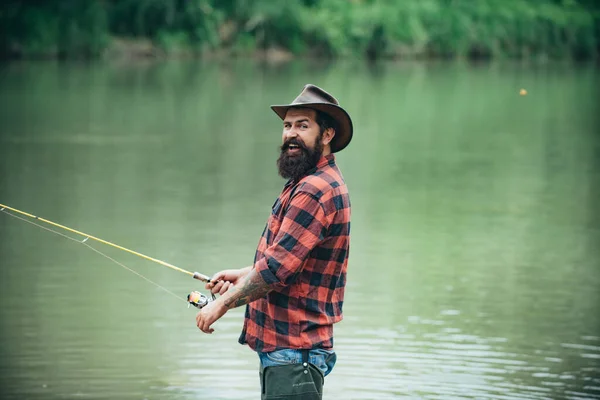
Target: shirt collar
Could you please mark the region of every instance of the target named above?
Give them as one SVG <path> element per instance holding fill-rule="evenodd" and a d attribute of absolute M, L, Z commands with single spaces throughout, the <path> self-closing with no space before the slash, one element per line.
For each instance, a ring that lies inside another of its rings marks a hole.
<path fill-rule="evenodd" d="M 308 171 L 305 175 L 306 176 L 310 175 L 323 168 L 327 166 L 328 165 L 335 165 L 335 157 L 332 153 L 325 156 L 321 156 L 315 168 L 312 169 Z"/>
<path fill-rule="evenodd" d="M 329 154 L 321 157 L 317 164 L 316 169 L 320 169 L 324 167 L 329 164 L 330 165 L 335 165 L 335 155 L 332 153 Z"/>

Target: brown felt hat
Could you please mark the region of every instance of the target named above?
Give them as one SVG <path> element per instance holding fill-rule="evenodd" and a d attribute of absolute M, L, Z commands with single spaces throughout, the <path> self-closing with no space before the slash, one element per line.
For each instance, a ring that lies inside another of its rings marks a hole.
<path fill-rule="evenodd" d="M 337 152 L 345 148 L 351 140 L 353 135 L 353 126 L 352 121 L 348 113 L 340 106 L 336 98 L 322 89 L 312 84 L 306 84 L 299 96 L 295 98 L 291 104 L 283 105 L 275 105 L 271 106 L 272 110 L 283 120 L 288 110 L 293 107 L 303 107 L 318 110 L 327 114 L 336 121 L 338 126 L 335 129 L 335 135 L 331 142 L 331 152 Z"/>

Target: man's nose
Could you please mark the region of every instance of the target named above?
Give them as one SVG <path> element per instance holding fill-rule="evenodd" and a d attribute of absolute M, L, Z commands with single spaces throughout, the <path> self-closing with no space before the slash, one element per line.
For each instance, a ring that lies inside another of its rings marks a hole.
<path fill-rule="evenodd" d="M 291 138 L 296 138 L 298 135 L 296 128 L 292 127 L 291 128 L 285 131 L 284 136 L 286 140 L 293 139 Z"/>

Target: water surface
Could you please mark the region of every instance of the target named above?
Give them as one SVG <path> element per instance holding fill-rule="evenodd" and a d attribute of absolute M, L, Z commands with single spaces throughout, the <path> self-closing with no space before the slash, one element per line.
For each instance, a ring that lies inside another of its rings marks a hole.
<path fill-rule="evenodd" d="M 128 65 L 102 64 L 17 63 L 0 67 L 0 202 L 84 231 L 187 269 L 207 273 L 249 265 L 272 203 L 283 185 L 274 168 L 281 127 L 268 105 L 291 101 L 306 82 L 321 85 L 336 95 L 355 120 L 355 139 L 337 159 L 349 187 L 353 206 L 351 249 L 344 320 L 335 329 L 338 364 L 325 383 L 326 398 L 365 399 L 419 398 L 556 399 L 600 398 L 600 217 L 600 144 L 597 104 L 600 75 L 594 67 L 558 65 L 537 66 L 436 64 L 320 65 L 299 62 L 283 66 L 263 66 L 248 62 L 225 64 L 187 61 Z M 111 248 L 93 246 L 180 296 L 175 298 L 83 246 L 0 213 L 0 385 L 3 398 L 184 399 L 258 399 L 258 360 L 251 350 L 237 344 L 243 310 L 233 310 L 215 325 L 215 333 L 207 337 L 195 328 L 195 312 L 182 302 L 187 292 L 202 288 L 187 276 Z"/>

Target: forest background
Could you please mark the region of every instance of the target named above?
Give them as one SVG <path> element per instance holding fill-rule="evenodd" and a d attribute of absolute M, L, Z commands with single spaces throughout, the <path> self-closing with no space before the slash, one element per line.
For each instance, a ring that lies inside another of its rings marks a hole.
<path fill-rule="evenodd" d="M 23 1 L 6 0 L 0 10 L 0 56 L 5 59 L 28 58 L 181 57 L 220 57 L 278 55 L 283 58 L 306 57 L 391 59 L 440 58 L 464 58 L 477 59 L 500 58 L 535 59 L 596 59 L 600 52 L 600 0 L 287 0 L 283 1 L 261 0 L 40 0 Z"/>

